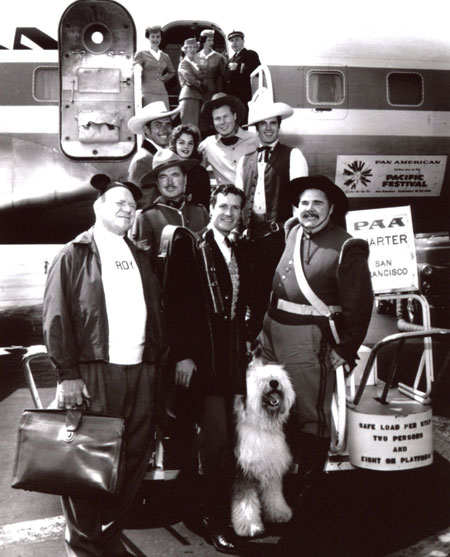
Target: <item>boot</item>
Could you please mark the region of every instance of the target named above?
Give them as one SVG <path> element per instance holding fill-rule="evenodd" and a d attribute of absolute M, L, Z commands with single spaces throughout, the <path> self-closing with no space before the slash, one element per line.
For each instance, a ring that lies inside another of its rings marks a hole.
<path fill-rule="evenodd" d="M 319 437 L 311 434 L 301 433 L 298 439 L 298 453 L 299 457 L 298 470 L 295 487 L 296 492 L 293 507 L 293 518 L 287 526 L 286 533 L 281 538 L 277 546 L 278 554 L 285 556 L 312 556 L 321 554 L 315 552 L 315 541 L 311 535 L 311 526 L 314 522 L 317 489 L 321 482 L 324 466 L 327 458 L 330 442 L 330 438 Z"/>
<path fill-rule="evenodd" d="M 233 529 L 230 525 L 230 504 L 229 487 L 228 482 L 219 476 L 205 476 L 203 486 L 202 501 L 200 505 L 201 532 L 206 542 L 213 545 L 216 551 L 227 554 L 237 555 L 242 552 L 242 543 L 235 534 Z"/>

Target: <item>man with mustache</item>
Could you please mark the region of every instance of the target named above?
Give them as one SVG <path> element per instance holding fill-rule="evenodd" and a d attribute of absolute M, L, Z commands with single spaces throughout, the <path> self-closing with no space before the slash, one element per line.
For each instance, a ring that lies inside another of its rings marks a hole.
<path fill-rule="evenodd" d="M 295 548 L 296 543 L 302 544 L 303 550 L 309 540 L 299 539 L 300 520 L 312 515 L 311 506 L 315 498 L 315 490 L 328 454 L 331 434 L 331 402 L 335 384 L 335 370 L 342 365 L 347 372 L 354 367 L 358 349 L 366 335 L 371 315 L 373 297 L 368 262 L 369 249 L 366 241 L 352 238 L 339 224 L 348 208 L 348 201 L 343 191 L 325 176 L 300 177 L 290 182 L 299 200 L 293 219 L 287 222 L 286 246 L 275 273 L 270 303 L 259 339 L 263 362 L 277 362 L 284 365 L 290 376 L 297 396 L 293 427 L 294 456 L 298 463 L 298 490 L 293 526 L 288 537 L 282 540 L 284 554 Z M 320 305 L 314 295 L 323 302 L 326 312 L 319 311 Z M 311 547 L 305 554 L 315 554 L 317 548 Z M 310 532 L 312 528 L 304 528 L 305 532 Z"/>

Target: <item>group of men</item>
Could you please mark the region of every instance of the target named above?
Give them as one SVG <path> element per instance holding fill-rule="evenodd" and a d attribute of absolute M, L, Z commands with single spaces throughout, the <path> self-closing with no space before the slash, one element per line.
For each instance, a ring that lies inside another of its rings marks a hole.
<path fill-rule="evenodd" d="M 62 499 L 66 522 L 66 550 L 71 556 L 110 556 L 131 554 L 119 539 L 126 515 L 144 475 L 152 442 L 155 385 L 160 374 L 170 377 L 174 389 L 185 393 L 192 404 L 191 420 L 198 460 L 201 523 L 205 539 L 221 552 L 239 555 L 242 541 L 235 536 L 229 524 L 230 483 L 233 477 L 233 398 L 245 394 L 249 345 L 264 362 L 278 362 L 286 367 L 296 392 L 293 448 L 299 471 L 296 518 L 301 516 L 327 457 L 331 432 L 331 399 L 335 383 L 334 372 L 340 365 L 350 372 L 368 327 L 373 301 L 368 262 L 368 243 L 353 238 L 339 225 L 349 205 L 343 191 L 324 176 L 308 176 L 307 162 L 300 150 L 279 143 L 280 122 L 294 113 L 289 104 L 264 101 L 251 103 L 246 126 L 246 107 L 236 95 L 218 93 L 204 106 L 203 115 L 213 126 L 217 134 L 206 137 L 198 147 L 206 164 L 211 166 L 218 185 L 212 194 L 209 216 L 202 207 L 190 204 L 185 196 L 186 174 L 193 161 L 183 160 L 166 147 L 175 110 L 168 111 L 163 103 L 153 102 L 130 120 L 129 129 L 145 139 L 130 165 L 129 181 L 115 181 L 98 174 L 90 183 L 99 191 L 94 206 L 96 219 L 93 227 L 65 246 L 50 267 L 44 300 L 44 335 L 49 355 L 59 372 L 57 395 L 59 408 L 69 408 L 87 401 L 93 411 L 126 417 L 125 481 L 114 505 L 72 497 Z M 161 235 L 167 222 L 191 231 L 179 240 L 181 248 L 175 242 L 162 270 L 157 264 Z M 150 181 L 160 196 L 147 207 L 143 197 Z M 134 225 L 137 206 L 145 208 Z M 317 308 L 317 297 L 326 308 L 324 312 Z M 241 126 L 256 127 L 254 134 Z"/>

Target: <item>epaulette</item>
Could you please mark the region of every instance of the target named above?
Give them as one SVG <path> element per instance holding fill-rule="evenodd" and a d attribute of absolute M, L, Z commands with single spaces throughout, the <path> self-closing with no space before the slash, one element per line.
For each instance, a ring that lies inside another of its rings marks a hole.
<path fill-rule="evenodd" d="M 369 257 L 369 246 L 367 241 L 362 239 L 356 238 L 348 238 L 344 243 L 341 249 L 339 260 L 340 265 L 343 259 L 347 254 L 349 250 L 359 250 L 366 259 Z"/>

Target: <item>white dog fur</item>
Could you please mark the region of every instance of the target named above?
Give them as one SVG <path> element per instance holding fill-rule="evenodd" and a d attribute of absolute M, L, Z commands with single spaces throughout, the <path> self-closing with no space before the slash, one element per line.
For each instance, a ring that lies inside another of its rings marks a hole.
<path fill-rule="evenodd" d="M 283 477 L 292 463 L 292 457 L 285 439 L 283 428 L 295 399 L 295 395 L 290 379 L 282 366 L 274 364 L 262 365 L 260 361 L 256 360 L 251 363 L 247 372 L 247 398 L 237 396 L 234 407 L 237 426 L 237 438 L 235 450 L 238 468 L 237 476 L 233 485 L 232 504 L 232 523 L 237 536 L 253 537 L 264 533 L 263 521 L 279 523 L 289 521 L 293 513 L 284 498 L 282 488 Z"/>

